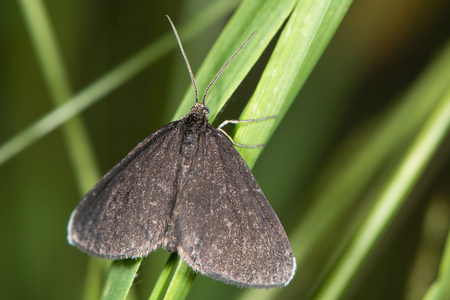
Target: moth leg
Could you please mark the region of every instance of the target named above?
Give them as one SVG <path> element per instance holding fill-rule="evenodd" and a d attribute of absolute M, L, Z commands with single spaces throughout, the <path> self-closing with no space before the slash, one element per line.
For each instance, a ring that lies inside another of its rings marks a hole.
<path fill-rule="evenodd" d="M 260 118 L 256 119 L 240 120 L 227 120 L 220 124 L 217 129 L 221 131 L 229 140 L 233 145 L 246 148 L 255 148 L 265 146 L 265 144 L 251 145 L 245 145 L 237 143 L 222 129 L 225 125 L 230 124 L 248 123 L 253 122 L 263 121 L 265 120 L 277 118 L 279 116 L 272 116 L 268 117 Z"/>

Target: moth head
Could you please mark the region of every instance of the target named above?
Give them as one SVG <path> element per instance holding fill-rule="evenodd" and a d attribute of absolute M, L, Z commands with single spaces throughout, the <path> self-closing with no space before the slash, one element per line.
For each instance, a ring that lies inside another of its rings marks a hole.
<path fill-rule="evenodd" d="M 194 116 L 197 118 L 203 118 L 208 119 L 209 110 L 204 103 L 197 102 L 191 109 L 190 113 L 189 114 Z"/>

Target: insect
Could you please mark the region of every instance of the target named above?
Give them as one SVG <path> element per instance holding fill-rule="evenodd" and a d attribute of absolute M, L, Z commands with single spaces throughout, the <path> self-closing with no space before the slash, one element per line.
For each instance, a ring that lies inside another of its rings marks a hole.
<path fill-rule="evenodd" d="M 90 255 L 111 260 L 144 257 L 159 246 L 171 252 L 177 252 L 193 270 L 226 283 L 245 287 L 260 288 L 278 287 L 287 285 L 294 275 L 296 267 L 295 260 L 289 241 L 282 226 L 247 165 L 230 142 L 222 133 L 221 127 L 215 129 L 208 122 L 208 109 L 205 104 L 206 94 L 218 77 L 254 34 L 249 37 L 219 71 L 205 91 L 202 103 L 198 99 L 198 91 L 192 71 L 175 27 L 168 16 L 178 42 L 195 90 L 196 102 L 187 116 L 164 126 L 141 142 L 121 161 L 112 169 L 86 194 L 72 214 L 68 226 L 68 242 Z"/>

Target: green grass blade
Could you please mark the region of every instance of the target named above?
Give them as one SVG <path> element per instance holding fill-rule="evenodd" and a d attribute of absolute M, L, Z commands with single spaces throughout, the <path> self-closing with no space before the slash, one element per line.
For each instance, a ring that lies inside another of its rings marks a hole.
<path fill-rule="evenodd" d="M 155 285 L 149 298 L 149 300 L 155 300 L 160 299 L 160 298 L 163 293 L 164 289 L 168 283 L 176 268 L 178 264 L 178 260 L 179 260 L 177 253 L 172 253 L 169 258 Z"/>
<path fill-rule="evenodd" d="M 142 258 L 137 259 L 131 259 L 114 261 L 111 265 L 107 278 L 104 285 L 101 297 L 102 300 L 119 300 L 126 299 L 127 294 L 128 294 L 132 284 L 140 265 Z"/>
<path fill-rule="evenodd" d="M 193 272 L 193 271 L 182 259 L 178 257 L 178 261 L 177 266 L 171 281 L 164 298 L 166 300 L 180 300 L 185 299 L 190 290 L 191 287 L 197 274 Z"/>
<path fill-rule="evenodd" d="M 319 59 L 340 23 L 352 1 L 326 1 L 300 1 L 290 17 L 283 31 L 255 92 L 252 98 L 242 114 L 240 119 L 248 119 L 272 116 L 276 116 L 280 118 L 271 121 L 243 124 L 239 125 L 234 140 L 239 143 L 246 143 L 251 145 L 260 144 L 266 142 L 272 134 L 288 109 Z M 249 165 L 253 166 L 262 149 L 240 149 L 240 153 Z"/>
<path fill-rule="evenodd" d="M 34 48 L 37 55 L 54 105 L 58 106 L 65 103 L 70 97 L 72 93 L 68 77 L 56 39 L 54 32 L 44 5 L 40 0 L 35 1 L 23 0 L 20 2 L 24 17 L 33 42 Z M 65 139 L 73 168 L 75 172 L 78 185 L 81 194 L 87 191 L 99 178 L 99 171 L 87 133 L 86 129 L 80 118 L 75 118 L 64 126 Z M 11 147 L 6 147 L 6 150 L 11 149 Z M 13 146 L 11 150 L 17 150 Z M 30 134 L 25 137 L 31 138 Z M 23 142 L 24 139 L 18 139 Z"/>

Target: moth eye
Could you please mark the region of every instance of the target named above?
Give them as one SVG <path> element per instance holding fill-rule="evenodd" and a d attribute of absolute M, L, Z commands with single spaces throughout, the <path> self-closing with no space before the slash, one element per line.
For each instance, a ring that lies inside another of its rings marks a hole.
<path fill-rule="evenodd" d="M 207 107 L 203 108 L 205 109 L 208 114 L 209 112 L 209 108 Z"/>

